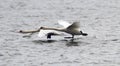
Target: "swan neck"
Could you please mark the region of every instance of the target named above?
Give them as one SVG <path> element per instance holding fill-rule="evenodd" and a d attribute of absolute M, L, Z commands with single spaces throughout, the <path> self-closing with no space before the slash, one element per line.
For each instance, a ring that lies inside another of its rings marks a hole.
<path fill-rule="evenodd" d="M 55 28 L 43 28 L 43 30 L 54 30 L 61 31 L 61 29 Z"/>

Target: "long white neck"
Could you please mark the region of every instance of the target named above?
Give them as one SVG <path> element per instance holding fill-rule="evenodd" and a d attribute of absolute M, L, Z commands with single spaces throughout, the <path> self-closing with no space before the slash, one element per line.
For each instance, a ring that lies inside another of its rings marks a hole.
<path fill-rule="evenodd" d="M 54 28 L 43 27 L 42 29 L 45 30 L 53 30 L 60 31 L 64 31 L 66 29 Z"/>

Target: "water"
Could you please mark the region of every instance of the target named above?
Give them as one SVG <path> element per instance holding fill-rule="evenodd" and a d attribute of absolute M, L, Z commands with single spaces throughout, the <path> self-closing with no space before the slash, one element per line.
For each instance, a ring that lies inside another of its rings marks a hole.
<path fill-rule="evenodd" d="M 99 0 L 101 1 L 95 0 L 28 0 L 0 0 L 0 51 L 0 66 L 119 66 L 120 64 L 120 48 L 119 50 L 120 44 L 120 9 L 119 4 L 120 6 L 120 1 L 118 0 Z M 89 34 L 88 35 L 87 37 L 81 36 L 76 36 L 76 38 L 80 38 L 74 40 L 68 39 L 64 39 L 64 37 L 53 37 L 53 39 L 52 40 L 48 40 L 44 37 L 45 38 L 41 38 L 37 37 L 37 33 L 29 37 L 23 37 L 29 34 L 21 34 L 17 32 L 20 30 L 33 30 L 38 28 L 42 26 L 53 27 L 62 27 L 57 24 L 57 20 L 61 20 L 60 19 L 68 21 L 72 23 L 72 22 L 76 21 L 80 21 L 81 30 Z"/>

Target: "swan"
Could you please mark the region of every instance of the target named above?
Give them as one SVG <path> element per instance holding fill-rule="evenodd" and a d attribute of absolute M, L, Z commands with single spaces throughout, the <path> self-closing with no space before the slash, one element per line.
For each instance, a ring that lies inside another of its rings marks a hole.
<path fill-rule="evenodd" d="M 47 34 L 47 38 L 51 38 L 52 35 L 60 35 L 60 32 L 64 32 L 69 34 L 73 36 L 69 38 L 74 38 L 74 35 L 79 35 L 86 36 L 89 34 L 85 33 L 84 33 L 81 31 L 80 30 L 79 22 L 75 22 L 71 24 L 65 21 L 61 20 L 60 20 L 57 22 L 65 28 L 52 28 L 44 27 L 40 27 L 40 30 L 38 36 L 41 37 Z"/>

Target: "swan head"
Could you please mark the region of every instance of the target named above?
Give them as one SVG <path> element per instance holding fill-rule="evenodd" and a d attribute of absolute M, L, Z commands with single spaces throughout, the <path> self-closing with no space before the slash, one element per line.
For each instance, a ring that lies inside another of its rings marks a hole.
<path fill-rule="evenodd" d="M 40 27 L 40 29 L 44 29 L 46 27 Z"/>

